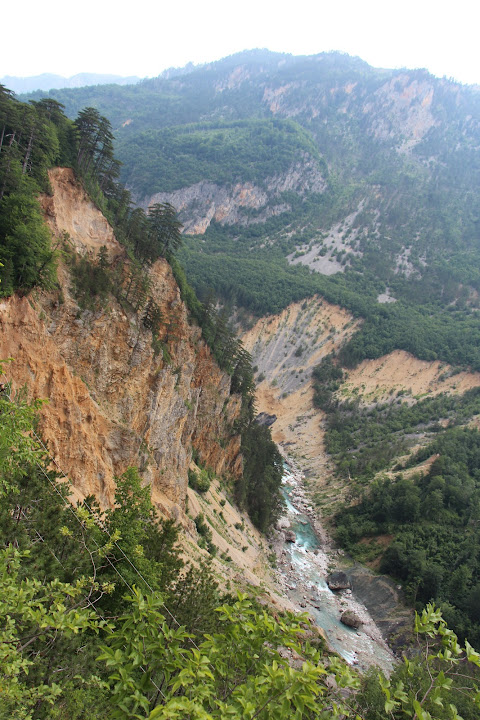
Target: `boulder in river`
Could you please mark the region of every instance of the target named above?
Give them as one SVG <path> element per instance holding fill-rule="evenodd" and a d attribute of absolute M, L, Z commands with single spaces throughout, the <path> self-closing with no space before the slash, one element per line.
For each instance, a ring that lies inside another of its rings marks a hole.
<path fill-rule="evenodd" d="M 336 571 L 327 576 L 327 585 L 332 591 L 336 591 L 346 589 L 350 589 L 350 582 L 346 574 L 342 571 Z"/>
<path fill-rule="evenodd" d="M 347 610 L 342 613 L 340 620 L 345 625 L 353 628 L 358 629 L 362 623 L 361 619 L 351 610 Z"/>
<path fill-rule="evenodd" d="M 295 543 L 296 541 L 296 537 L 295 533 L 291 530 L 285 530 L 284 533 L 285 538 L 285 542 L 291 543 Z"/>

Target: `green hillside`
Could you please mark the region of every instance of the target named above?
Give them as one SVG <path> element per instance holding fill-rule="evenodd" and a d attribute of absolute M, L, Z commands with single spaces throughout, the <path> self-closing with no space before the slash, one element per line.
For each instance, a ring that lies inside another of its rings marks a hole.
<path fill-rule="evenodd" d="M 121 176 L 137 199 L 145 203 L 157 192 L 168 193 L 209 180 L 228 192 L 236 182 L 251 182 L 263 190 L 274 176 L 285 175 L 306 152 L 327 181 L 322 191 L 296 188 L 282 194 L 268 192 L 267 209 L 282 203 L 282 213 L 267 218 L 250 210 L 240 224 L 211 222 L 203 236 L 185 244 L 181 259 L 198 291 L 209 287 L 258 314 L 275 311 L 297 298 L 319 292 L 368 320 L 348 351 L 352 361 L 376 356 L 396 347 L 406 349 L 425 359 L 440 358 L 480 369 L 478 322 L 480 279 L 480 154 L 480 94 L 478 89 L 435 78 L 423 70 L 377 70 L 358 59 L 335 53 L 300 58 L 261 50 L 238 54 L 218 62 L 126 87 L 109 86 L 50 92 L 73 115 L 81 105 L 94 105 L 110 119 L 115 133 L 118 155 L 123 164 Z M 314 261 L 307 270 L 289 267 L 286 256 L 300 264 L 308 254 L 334 262 L 334 273 L 328 276 L 316 270 Z M 191 204 L 181 211 L 180 220 L 190 220 L 200 211 Z M 395 301 L 383 306 L 376 299 L 383 294 Z M 339 241 L 331 242 L 333 228 Z"/>
<path fill-rule="evenodd" d="M 156 192 L 175 190 L 206 180 L 222 184 L 251 181 L 262 184 L 265 178 L 286 171 L 298 156 L 308 152 L 314 157 L 318 157 L 318 152 L 310 137 L 297 123 L 288 120 L 253 119 L 245 120 L 187 124 L 159 130 L 147 130 L 121 140 L 118 145 L 118 153 L 124 164 L 123 179 L 141 198 Z"/>

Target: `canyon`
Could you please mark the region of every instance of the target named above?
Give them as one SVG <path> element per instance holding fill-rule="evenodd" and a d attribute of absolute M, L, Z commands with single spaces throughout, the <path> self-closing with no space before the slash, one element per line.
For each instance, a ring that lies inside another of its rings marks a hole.
<path fill-rule="evenodd" d="M 224 479 L 237 477 L 241 471 L 240 437 L 231 431 L 240 411 L 240 397 L 230 394 L 230 377 L 218 368 L 198 329 L 190 320 L 168 262 L 160 259 L 149 269 L 150 293 L 161 311 L 160 352 L 140 313 L 112 298 L 106 307 L 82 308 L 75 296 L 68 259 L 71 252 L 94 260 L 102 250 L 113 267 L 129 263 L 110 226 L 68 168 L 56 168 L 50 172 L 52 194 L 41 197 L 42 206 L 56 243 L 58 256 L 58 285 L 54 288 L 0 301 L 0 358 L 14 358 L 6 367 L 6 377 L 14 394 L 26 389 L 29 397 L 46 399 L 40 410 L 40 429 L 52 459 L 71 482 L 73 503 L 94 494 L 104 509 L 112 505 L 116 478 L 131 465 L 138 466 L 160 516 L 174 518 L 183 528 L 183 549 L 192 559 L 203 557 L 193 519 L 202 513 L 207 518 L 218 553 L 213 562 L 214 572 L 223 584 L 231 582 L 237 587 L 256 586 L 258 597 L 281 608 L 300 609 L 298 594 L 286 592 L 287 579 L 272 568 L 272 546 L 236 508 Z M 361 323 L 345 310 L 316 296 L 291 305 L 279 314 L 251 321 L 241 337 L 257 371 L 257 410 L 270 416 L 272 438 L 296 464 L 308 498 L 315 498 L 316 514 L 328 516 L 349 488 L 336 474 L 323 445 L 324 415 L 313 406 L 312 369 L 349 339 Z M 458 372 L 444 363 L 420 361 L 400 350 L 376 360 L 367 360 L 345 375 L 338 397 L 357 396 L 366 405 L 387 400 L 401 392 L 406 402 L 440 393 L 461 393 L 480 384 L 480 373 Z M 374 581 L 358 568 L 351 568 L 350 578 L 367 606 L 374 608 L 383 592 L 388 610 L 378 620 L 387 638 L 398 623 L 410 621 L 396 612 L 400 598 L 385 580 Z M 216 477 L 205 495 L 188 488 L 188 470 L 196 467 L 194 459 L 212 470 Z M 317 518 L 316 531 L 326 549 L 324 571 L 329 563 L 345 565 Z M 274 545 L 281 570 L 285 555 L 281 531 Z"/>

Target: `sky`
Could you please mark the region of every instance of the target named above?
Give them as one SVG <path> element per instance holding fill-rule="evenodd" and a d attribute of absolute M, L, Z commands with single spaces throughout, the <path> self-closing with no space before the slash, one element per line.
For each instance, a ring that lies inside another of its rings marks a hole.
<path fill-rule="evenodd" d="M 173 2 L 142 0 L 126 3 L 109 0 L 84 0 L 70 3 L 63 0 L 22 0 L 21 20 L 15 12 L 17 25 L 15 33 L 4 29 L 0 46 L 0 77 L 7 75 L 26 77 L 48 72 L 68 77 L 81 72 L 108 73 L 126 76 L 153 77 L 167 68 L 209 62 L 246 49 L 261 48 L 298 55 L 336 50 L 360 57 L 374 67 L 393 68 L 425 68 L 438 77 L 446 76 L 467 84 L 480 83 L 480 44 L 477 39 L 480 16 L 480 3 L 476 0 L 366 0 L 229 0 L 177 0 Z"/>

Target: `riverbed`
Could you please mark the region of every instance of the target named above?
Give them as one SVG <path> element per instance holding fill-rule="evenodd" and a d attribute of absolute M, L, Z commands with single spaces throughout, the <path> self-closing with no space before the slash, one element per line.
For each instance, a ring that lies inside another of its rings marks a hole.
<path fill-rule="evenodd" d="M 286 595 L 299 611 L 308 612 L 315 624 L 322 629 L 329 646 L 350 664 L 356 666 L 363 671 L 375 664 L 388 674 L 396 660 L 365 607 L 356 599 L 351 590 L 331 591 L 326 582 L 329 572 L 338 569 L 341 564 L 341 556 L 333 546 L 328 536 L 315 517 L 303 485 L 303 475 L 290 458 L 286 458 L 282 489 L 286 504 L 286 514 L 279 522 L 274 545 L 280 577 Z M 358 630 L 346 626 L 339 620 L 344 610 L 352 610 L 363 622 Z M 286 530 L 295 532 L 295 542 L 285 542 Z"/>

